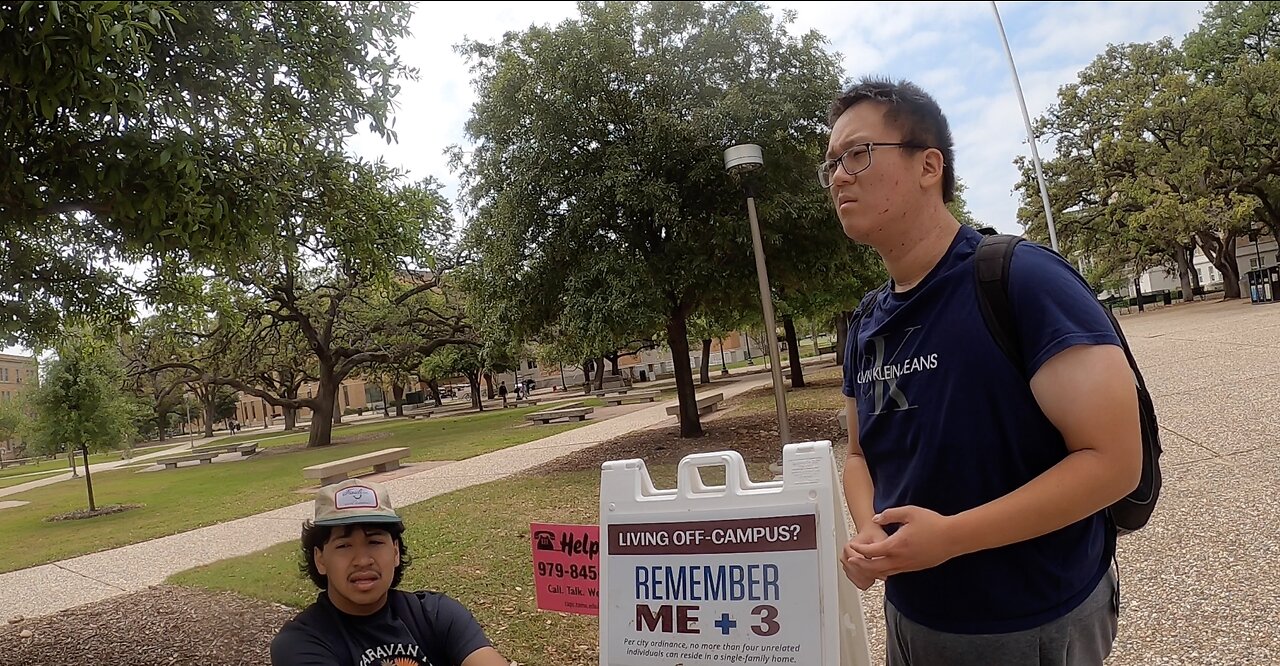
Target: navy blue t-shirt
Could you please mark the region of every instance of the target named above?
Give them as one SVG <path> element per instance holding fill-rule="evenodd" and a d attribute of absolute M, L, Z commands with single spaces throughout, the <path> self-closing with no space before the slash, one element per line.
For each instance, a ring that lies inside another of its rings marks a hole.
<path fill-rule="evenodd" d="M 457 601 L 443 594 L 431 592 L 411 593 L 392 589 L 384 607 L 370 616 L 347 615 L 335 606 L 323 590 L 319 593 L 315 602 L 284 626 L 271 642 L 270 650 L 272 666 L 381 666 L 385 664 L 400 666 L 458 666 L 477 649 L 491 646 L 482 628 L 470 612 Z M 422 613 L 414 613 L 408 604 L 417 604 Z"/>
<path fill-rule="evenodd" d="M 1068 453 L 1062 436 L 1039 409 L 1027 381 L 1049 358 L 1073 345 L 1120 344 L 1117 335 L 1091 289 L 1057 254 L 1029 242 L 1016 246 L 1009 273 L 1009 297 L 1027 367 L 1021 371 L 1001 352 L 985 325 L 978 306 L 974 256 L 981 234 L 963 226 L 946 254 L 920 284 L 901 294 L 887 289 L 862 307 L 866 312 L 849 337 L 844 372 L 844 394 L 857 400 L 858 436 L 874 484 L 874 511 L 913 504 L 950 516 L 1009 494 L 1061 461 Z M 886 598 L 908 619 L 938 631 L 969 634 L 1014 632 L 1039 626 L 1071 612 L 1093 591 L 1105 573 L 1114 550 L 1114 539 L 1101 512 L 1081 521 L 1032 540 L 957 557 L 932 569 L 890 576 L 886 582 Z"/>

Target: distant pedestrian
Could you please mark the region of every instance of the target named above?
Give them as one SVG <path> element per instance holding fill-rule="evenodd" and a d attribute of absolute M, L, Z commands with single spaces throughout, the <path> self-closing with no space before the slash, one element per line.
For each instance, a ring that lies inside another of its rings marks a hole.
<path fill-rule="evenodd" d="M 505 381 L 501 382 L 499 387 L 498 392 L 502 400 L 503 405 L 504 409 L 507 405 L 508 390 L 505 384 Z"/>

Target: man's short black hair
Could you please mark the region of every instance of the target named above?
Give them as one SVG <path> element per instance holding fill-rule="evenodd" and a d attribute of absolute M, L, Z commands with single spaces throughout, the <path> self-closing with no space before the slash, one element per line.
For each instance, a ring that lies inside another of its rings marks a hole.
<path fill-rule="evenodd" d="M 942 153 L 944 161 L 942 189 L 943 201 L 949 204 L 955 196 L 954 145 L 948 122 L 936 101 L 925 91 L 909 81 L 904 80 L 896 82 L 886 78 L 874 77 L 864 77 L 834 100 L 829 111 L 828 122 L 832 127 L 842 114 L 860 102 L 873 101 L 885 105 L 885 121 L 903 131 L 901 141 L 935 147 Z"/>
<path fill-rule="evenodd" d="M 404 525 L 399 523 L 377 523 L 329 526 L 318 526 L 307 520 L 303 525 L 302 534 L 302 556 L 301 569 L 319 589 L 326 590 L 328 583 L 327 577 L 319 572 L 314 562 L 314 549 L 324 547 L 334 530 L 338 530 L 341 536 L 345 536 L 355 529 L 383 530 L 389 533 L 399 549 L 400 561 L 394 572 L 391 587 L 396 588 L 400 584 L 404 569 L 411 564 L 411 558 L 403 539 Z"/>

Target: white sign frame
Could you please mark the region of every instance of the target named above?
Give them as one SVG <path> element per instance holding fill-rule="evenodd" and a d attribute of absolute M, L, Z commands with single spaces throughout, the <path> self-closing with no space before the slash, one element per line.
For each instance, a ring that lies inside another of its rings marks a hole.
<path fill-rule="evenodd" d="M 802 663 L 806 666 L 870 666 L 870 654 L 860 594 L 843 573 L 839 557 L 849 537 L 830 441 L 788 444 L 783 450 L 783 473 L 778 480 L 752 482 L 741 455 L 735 451 L 693 454 L 679 462 L 676 489 L 656 489 L 642 459 L 612 461 L 602 464 L 600 502 L 601 575 L 599 636 L 601 666 L 704 666 L 708 664 Z M 689 586 L 678 585 L 675 598 L 686 595 L 685 617 L 672 605 L 656 606 L 642 599 L 669 599 L 675 569 Z M 723 467 L 726 484 L 710 486 L 703 483 L 700 468 Z M 766 622 L 771 611 L 785 618 L 784 632 Z M 742 583 L 732 594 L 726 591 L 725 580 Z M 786 649 L 803 661 L 788 661 Z M 712 600 L 701 604 L 710 589 Z M 712 627 L 715 616 L 724 623 Z"/>

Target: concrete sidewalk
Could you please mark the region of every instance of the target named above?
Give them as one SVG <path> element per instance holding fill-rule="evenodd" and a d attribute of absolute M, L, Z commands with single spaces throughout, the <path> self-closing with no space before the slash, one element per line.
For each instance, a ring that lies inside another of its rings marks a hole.
<path fill-rule="evenodd" d="M 190 444 L 185 442 L 171 447 L 130 458 L 121 460 L 96 463 L 89 464 L 90 473 L 95 473 L 115 469 L 166 456 L 177 454 L 189 450 Z M 75 478 L 69 470 L 59 473 L 47 472 L 53 476 L 47 476 L 24 483 L 0 489 L 0 497 L 14 495 Z M 82 472 L 82 467 L 77 467 L 77 473 Z M 201 440 L 196 440 L 198 445 Z"/>
<path fill-rule="evenodd" d="M 149 541 L 0 575 L 0 605 L 6 618 L 18 615 L 33 617 L 57 612 L 80 605 L 143 589 L 159 583 L 178 572 L 299 538 L 301 523 L 311 516 L 312 503 L 308 501 L 275 510 Z M 601 422 L 385 482 L 396 505 L 403 507 L 463 488 L 501 479 L 570 453 L 628 433 L 675 421 L 664 409 L 675 402 L 665 402 Z M 770 383 L 771 378 L 766 375 L 702 390 L 699 394 L 724 393 L 725 400 Z"/>

